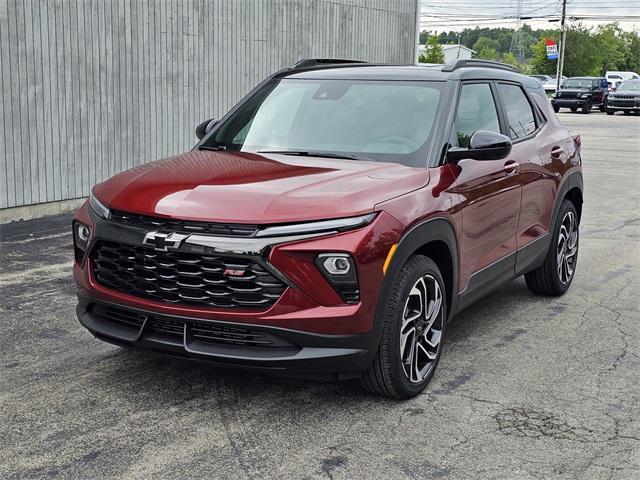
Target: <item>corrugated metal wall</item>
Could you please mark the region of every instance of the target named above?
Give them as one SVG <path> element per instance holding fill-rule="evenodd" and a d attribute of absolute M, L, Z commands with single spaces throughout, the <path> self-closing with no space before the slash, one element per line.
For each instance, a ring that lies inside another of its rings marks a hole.
<path fill-rule="evenodd" d="M 195 143 L 194 126 L 205 118 L 221 116 L 251 88 L 269 74 L 304 57 L 337 57 L 396 63 L 413 62 L 417 0 L 0 0 L 0 208 L 85 197 L 92 185 L 124 169 L 188 149 Z"/>

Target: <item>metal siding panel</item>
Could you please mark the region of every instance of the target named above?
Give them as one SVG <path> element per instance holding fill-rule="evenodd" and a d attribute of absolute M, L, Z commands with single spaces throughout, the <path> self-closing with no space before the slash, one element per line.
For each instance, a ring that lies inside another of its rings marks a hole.
<path fill-rule="evenodd" d="M 1 104 L 0 117 L 0 154 L 2 157 L 0 160 L 0 208 L 5 208 L 14 204 L 15 200 L 15 193 L 13 155 L 12 120 L 11 99 L 10 90 L 4 87 L 0 93 Z M 7 2 L 0 2 L 0 82 L 4 85 L 9 85 L 11 78 L 10 70 L 12 61 L 10 54 L 8 6 Z"/>
<path fill-rule="evenodd" d="M 194 142 L 193 127 L 206 118 L 219 118 L 268 74 L 305 57 L 337 57 L 401 63 L 413 61 L 415 20 L 415 0 L 165 0 L 61 0 L 46 2 L 38 0 L 0 0 L 0 79 L 3 83 L 0 101 L 0 208 L 87 196 L 91 186 L 127 168 L 188 149 Z"/>

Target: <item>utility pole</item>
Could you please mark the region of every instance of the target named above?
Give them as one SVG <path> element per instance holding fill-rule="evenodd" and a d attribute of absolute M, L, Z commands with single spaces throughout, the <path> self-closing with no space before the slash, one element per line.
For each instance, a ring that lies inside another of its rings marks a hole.
<path fill-rule="evenodd" d="M 514 53 L 520 62 L 523 62 L 524 58 L 524 41 L 522 29 L 523 23 L 522 23 L 523 0 L 518 0 L 516 17 L 517 17 L 515 28 L 512 38 L 510 49 L 510 53 Z"/>
<path fill-rule="evenodd" d="M 560 38 L 559 55 L 557 63 L 556 88 L 557 93 L 560 89 L 561 79 L 563 70 L 564 62 L 564 56 L 566 40 L 566 12 L 567 0 L 562 0 L 562 12 L 560 32 Z"/>

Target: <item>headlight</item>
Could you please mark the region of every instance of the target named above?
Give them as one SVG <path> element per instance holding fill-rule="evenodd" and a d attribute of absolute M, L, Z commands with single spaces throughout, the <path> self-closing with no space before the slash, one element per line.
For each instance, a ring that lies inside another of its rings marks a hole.
<path fill-rule="evenodd" d="M 635 101 L 640 101 L 640 96 L 637 96 L 635 97 L 634 98 Z"/>
<path fill-rule="evenodd" d="M 592 96 L 592 94 L 588 93 L 584 93 L 579 97 L 584 98 L 588 98 Z"/>
<path fill-rule="evenodd" d="M 357 304 L 360 300 L 360 296 L 357 273 L 355 263 L 352 257 L 345 253 L 322 253 L 317 256 L 315 261 L 316 265 L 323 275 L 341 297 L 345 303 L 352 304 Z"/>
<path fill-rule="evenodd" d="M 312 233 L 333 232 L 338 232 L 350 230 L 364 226 L 368 224 L 375 218 L 375 213 L 361 216 L 322 221 L 267 227 L 257 232 L 256 237 L 269 237 L 293 235 L 299 235 Z"/>
<path fill-rule="evenodd" d="M 95 196 L 91 193 L 89 200 L 90 205 L 93 211 L 100 217 L 105 219 L 109 219 L 110 213 L 109 209 L 97 200 Z"/>

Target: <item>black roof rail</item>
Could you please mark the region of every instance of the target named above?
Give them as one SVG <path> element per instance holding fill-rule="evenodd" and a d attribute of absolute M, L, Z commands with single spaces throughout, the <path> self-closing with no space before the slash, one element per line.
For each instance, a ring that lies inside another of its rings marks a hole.
<path fill-rule="evenodd" d="M 511 65 L 506 64 L 504 63 L 487 60 L 477 59 L 460 59 L 447 63 L 442 69 L 443 72 L 451 72 L 458 69 L 463 68 L 473 67 L 482 68 L 489 68 L 500 69 L 515 72 L 517 72 L 517 69 Z"/>
<path fill-rule="evenodd" d="M 298 69 L 305 68 L 328 65 L 345 64 L 359 64 L 370 63 L 365 61 L 352 60 L 348 59 L 340 59 L 318 58 L 308 58 L 306 59 L 302 59 L 297 62 L 291 67 L 288 68 L 294 69 Z"/>

